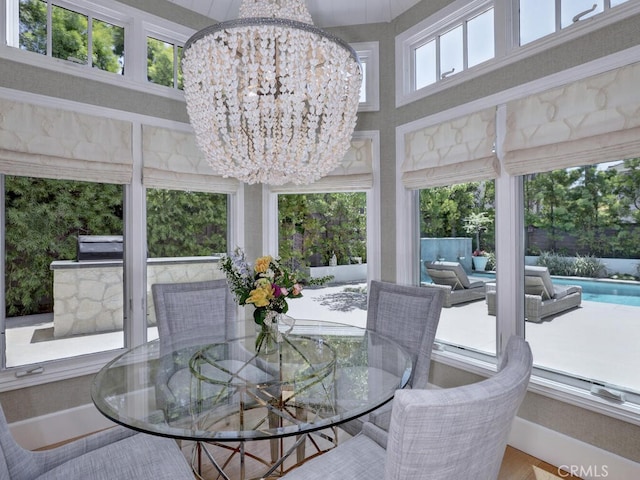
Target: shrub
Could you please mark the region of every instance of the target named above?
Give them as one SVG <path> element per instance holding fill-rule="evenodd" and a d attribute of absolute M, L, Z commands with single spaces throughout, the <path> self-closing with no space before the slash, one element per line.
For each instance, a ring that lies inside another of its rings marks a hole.
<path fill-rule="evenodd" d="M 605 266 L 601 262 L 599 258 L 591 255 L 582 256 L 578 255 L 574 258 L 570 258 L 553 252 L 542 252 L 538 259 L 538 265 L 547 267 L 551 275 L 588 277 L 595 278 L 602 277 L 606 272 Z"/>
<path fill-rule="evenodd" d="M 603 276 L 605 272 L 605 267 L 597 257 L 588 255 L 584 256 L 577 255 L 573 262 L 573 275 L 577 276 L 597 278 Z"/>
<path fill-rule="evenodd" d="M 537 265 L 543 266 L 547 267 L 551 275 L 569 276 L 572 275 L 573 269 L 572 261 L 566 257 L 560 255 L 554 252 L 541 252 L 538 258 Z"/>

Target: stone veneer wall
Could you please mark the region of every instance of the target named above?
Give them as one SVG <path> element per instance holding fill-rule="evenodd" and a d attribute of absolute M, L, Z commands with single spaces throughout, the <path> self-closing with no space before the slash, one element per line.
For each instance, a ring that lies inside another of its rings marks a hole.
<path fill-rule="evenodd" d="M 53 294 L 54 298 L 54 338 L 61 338 L 76 335 L 123 330 L 123 263 L 119 261 L 57 261 L 50 264 L 54 274 Z M 147 301 L 148 325 L 155 325 L 156 321 L 151 290 L 151 285 L 155 283 L 181 283 L 210 280 L 224 278 L 224 273 L 217 267 L 218 257 L 180 257 L 170 258 L 149 259 L 147 265 Z"/>

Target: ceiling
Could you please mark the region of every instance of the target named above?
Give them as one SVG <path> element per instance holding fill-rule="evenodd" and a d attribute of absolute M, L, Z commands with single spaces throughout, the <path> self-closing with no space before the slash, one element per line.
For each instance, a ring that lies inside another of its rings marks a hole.
<path fill-rule="evenodd" d="M 306 0 L 307 6 L 316 26 L 321 27 L 326 27 L 372 23 L 388 22 L 418 3 L 421 0 Z M 237 19 L 241 0 L 167 0 L 171 2 L 209 17 L 217 21 L 223 21 Z"/>

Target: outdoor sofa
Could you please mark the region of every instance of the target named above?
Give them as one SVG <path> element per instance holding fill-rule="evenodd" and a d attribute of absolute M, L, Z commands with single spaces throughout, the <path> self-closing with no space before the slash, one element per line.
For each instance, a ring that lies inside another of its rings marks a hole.
<path fill-rule="evenodd" d="M 537 266 L 525 266 L 525 319 L 531 322 L 540 323 L 544 318 L 552 316 L 580 306 L 582 298 L 582 287 L 577 285 L 558 285 L 553 283 L 547 267 Z M 490 291 L 486 294 L 489 315 L 496 315 L 496 291 Z"/>
<path fill-rule="evenodd" d="M 471 282 L 468 277 L 462 266 L 459 262 L 454 262 L 440 261 L 434 262 L 426 261 L 424 264 L 426 270 L 433 283 L 424 286 L 439 288 L 445 291 L 445 300 L 443 306 L 448 308 L 454 305 L 484 299 L 485 297 L 485 281 L 477 281 Z"/>

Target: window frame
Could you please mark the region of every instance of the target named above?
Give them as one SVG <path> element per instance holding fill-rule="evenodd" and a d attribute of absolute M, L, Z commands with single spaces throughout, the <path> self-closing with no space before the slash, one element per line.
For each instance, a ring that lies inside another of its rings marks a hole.
<path fill-rule="evenodd" d="M 104 365 L 126 349 L 142 344 L 147 341 L 146 226 L 146 189 L 142 180 L 142 126 L 148 124 L 169 128 L 180 128 L 190 132 L 190 126 L 143 115 L 86 104 L 7 89 L 0 87 L 0 97 L 32 104 L 132 122 L 133 169 L 131 183 L 124 185 L 124 302 L 124 348 L 95 353 L 24 366 L 11 367 L 0 371 L 0 392 L 8 391 L 97 373 Z M 235 193 L 228 193 L 228 245 L 243 245 L 245 237 L 244 230 L 244 185 L 240 184 Z M 4 250 L 4 190 L 2 193 L 0 216 L 0 249 Z M 4 303 L 4 275 L 0 275 L 0 300 Z M 0 354 L 4 355 L 6 336 L 0 334 Z M 4 268 L 4 254 L 0 259 L 0 267 Z"/>
<path fill-rule="evenodd" d="M 411 28 L 396 36 L 396 106 L 400 106 L 432 93 L 443 88 L 449 88 L 454 80 L 461 76 L 467 77 L 466 72 L 477 69 L 493 60 L 488 60 L 474 67 L 467 68 L 466 27 L 466 22 L 489 9 L 494 7 L 494 30 L 497 23 L 496 9 L 494 0 L 473 0 L 471 1 L 457 0 L 430 17 L 426 18 Z M 440 79 L 439 54 L 439 36 L 459 26 L 463 26 L 463 71 Z M 415 83 L 415 50 L 433 40 L 436 42 L 436 81 L 417 90 Z M 496 58 L 498 50 L 494 44 L 494 59 Z"/>
<path fill-rule="evenodd" d="M 595 14 L 583 17 L 575 23 L 562 27 L 562 5 L 565 0 L 554 0 L 555 6 L 554 31 L 546 35 L 537 38 L 523 45 L 520 44 L 520 19 L 519 10 L 520 0 L 513 0 L 515 13 L 513 17 L 514 33 L 514 46 L 517 48 L 526 46 L 539 41 L 548 37 L 556 35 L 565 30 L 575 28 L 579 25 L 593 21 L 597 23 L 601 20 L 601 17 L 611 15 L 611 11 L 615 11 L 619 8 L 623 8 L 628 4 L 634 3 L 629 0 L 619 5 L 611 6 L 611 0 L 603 0 L 603 11 Z"/>
<path fill-rule="evenodd" d="M 353 43 L 349 45 L 356 51 L 361 63 L 366 65 L 366 75 L 364 88 L 366 93 L 366 101 L 359 103 L 358 112 L 368 112 L 379 111 L 380 107 L 379 78 L 379 42 L 374 42 L 369 42 Z"/>
<path fill-rule="evenodd" d="M 125 57 L 126 67 L 123 75 L 117 74 L 59 59 L 20 49 L 18 43 L 18 0 L 0 0 L 0 11 L 7 14 L 7 21 L 0 22 L 0 57 L 25 64 L 92 80 L 141 92 L 152 93 L 176 100 L 184 100 L 184 94 L 180 89 L 154 84 L 147 81 L 146 44 L 146 37 L 151 36 L 171 43 L 181 48 L 196 30 L 164 19 L 126 5 L 109 0 L 104 0 L 100 5 L 79 0 L 55 0 L 56 4 L 83 14 L 89 14 L 99 19 L 125 28 Z M 14 39 L 8 41 L 9 35 Z"/>
<path fill-rule="evenodd" d="M 419 284 L 419 240 L 419 201 L 418 190 L 406 190 L 401 180 L 405 148 L 404 141 L 405 135 L 423 126 L 438 124 L 490 106 L 497 106 L 496 119 L 496 154 L 502 163 L 504 156 L 502 146 L 506 128 L 506 102 L 540 92 L 626 65 L 640 61 L 640 46 L 632 48 L 499 93 L 489 97 L 423 118 L 417 121 L 396 127 L 396 270 L 398 283 Z M 497 286 L 501 301 L 497 304 L 496 344 L 498 352 L 498 364 L 503 354 L 507 339 L 513 334 L 524 335 L 524 227 L 523 184 L 521 176 L 509 176 L 505 171 L 496 178 L 496 250 L 500 264 L 510 266 L 500 269 L 500 281 Z M 640 403 L 625 402 L 618 404 L 591 393 L 593 382 L 584 381 L 572 376 L 535 368 L 530 383 L 530 391 L 628 422 L 640 425 Z M 468 351 L 437 343 L 432 357 L 435 361 L 484 376 L 490 375 L 496 371 L 496 363 L 476 355 L 470 355 Z M 630 396 L 635 402 L 638 396 Z"/>
<path fill-rule="evenodd" d="M 367 232 L 367 284 L 373 279 L 381 280 L 381 229 L 380 222 L 381 206 L 380 183 L 380 135 L 378 131 L 355 131 L 352 138 L 367 138 L 372 140 L 372 154 L 373 186 L 369 189 L 353 189 L 331 190 L 331 193 L 342 192 L 366 192 L 367 216 L 366 224 Z M 274 192 L 268 185 L 262 185 L 263 222 L 262 229 L 263 233 L 262 244 L 262 250 L 276 255 L 279 250 L 279 231 L 278 192 Z M 294 191 L 284 193 L 293 194 L 318 193 L 314 191 L 305 191 L 304 184 Z"/>
<path fill-rule="evenodd" d="M 455 0 L 446 7 L 396 36 L 395 41 L 396 75 L 396 107 L 400 107 L 502 68 L 627 18 L 640 13 L 640 2 L 629 1 L 608 9 L 592 17 L 583 20 L 522 46 L 519 45 L 519 0 L 474 0 L 470 2 L 463 0 Z M 449 78 L 444 81 L 438 81 L 419 90 L 411 89 L 412 71 L 411 60 L 412 47 L 421 39 L 432 38 L 435 34 L 464 20 L 474 8 L 486 7 L 493 3 L 494 11 L 495 57 Z"/>

